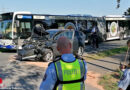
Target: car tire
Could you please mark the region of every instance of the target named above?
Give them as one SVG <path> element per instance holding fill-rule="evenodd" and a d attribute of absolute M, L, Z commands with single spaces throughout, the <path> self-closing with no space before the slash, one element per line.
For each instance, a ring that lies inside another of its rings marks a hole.
<path fill-rule="evenodd" d="M 42 58 L 43 61 L 49 62 L 53 60 L 54 59 L 54 55 L 52 50 L 50 49 L 46 49 L 46 53 L 45 54 Z"/>
<path fill-rule="evenodd" d="M 80 46 L 78 49 L 78 53 L 77 51 L 78 56 L 82 56 L 84 52 L 84 47 Z"/>

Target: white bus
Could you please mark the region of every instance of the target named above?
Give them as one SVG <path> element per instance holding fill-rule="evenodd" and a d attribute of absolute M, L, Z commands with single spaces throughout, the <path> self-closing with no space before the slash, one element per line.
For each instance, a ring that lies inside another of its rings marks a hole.
<path fill-rule="evenodd" d="M 105 17 L 106 21 L 106 40 L 121 39 L 122 41 L 122 39 L 130 36 L 130 16 L 120 15 L 109 15 Z"/>
<path fill-rule="evenodd" d="M 17 29 L 17 23 L 19 23 L 20 27 L 18 28 L 22 31 L 20 32 L 22 36 L 21 38 L 27 38 L 29 37 L 31 33 L 32 27 L 32 19 L 31 12 L 8 12 L 10 13 L 6 13 L 0 14 L 0 48 L 12 49 L 16 49 L 16 43 L 15 45 L 14 41 L 18 35 L 16 34 L 18 34 Z M 20 18 L 22 19 L 17 22 L 17 20 L 15 19 Z M 27 36 L 28 34 L 29 36 Z M 17 16 L 18 15 L 20 16 Z"/>
<path fill-rule="evenodd" d="M 0 48 L 13 49 L 17 49 L 16 45 L 20 45 L 18 46 L 20 48 L 22 47 L 20 46 L 22 44 L 23 40 L 29 38 L 31 35 L 33 27 L 38 24 L 39 25 L 41 25 L 45 30 L 50 29 L 75 29 L 82 30 L 84 32 L 88 31 L 88 33 L 91 29 L 92 25 L 93 22 L 97 22 L 100 29 L 99 29 L 101 33 L 100 32 L 100 35 L 102 39 L 105 33 L 105 19 L 102 17 L 95 17 L 88 15 L 54 15 L 36 14 L 32 14 L 29 12 L 13 12 L 11 13 L 7 13 L 1 14 L 0 25 Z M 88 39 L 87 35 L 88 36 L 86 32 L 86 39 L 87 37 Z M 18 42 L 16 42 L 16 39 L 18 39 Z M 19 42 L 20 40 L 21 44 L 19 44 L 18 44 Z"/>

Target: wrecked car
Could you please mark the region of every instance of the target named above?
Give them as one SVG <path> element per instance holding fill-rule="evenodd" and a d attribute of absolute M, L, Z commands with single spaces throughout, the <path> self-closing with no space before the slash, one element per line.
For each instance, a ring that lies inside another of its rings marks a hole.
<path fill-rule="evenodd" d="M 68 30 L 54 29 L 46 30 L 46 31 L 41 28 L 37 27 L 39 28 L 35 28 L 34 31 L 33 35 L 31 36 L 30 40 L 26 40 L 22 46 L 22 49 L 18 50 L 18 55 L 20 58 L 20 60 L 32 59 L 37 60 L 41 60 L 49 62 L 49 61 L 54 60 L 55 57 L 60 55 L 60 54 L 57 49 L 56 47 L 57 45 L 56 41 L 57 41 L 59 37 L 63 36 L 67 37 L 70 41 L 72 45 L 72 51 L 71 49 L 72 53 L 73 53 L 77 55 L 83 55 L 85 43 L 84 40 L 85 42 L 85 36 L 82 32 L 75 30 Z"/>

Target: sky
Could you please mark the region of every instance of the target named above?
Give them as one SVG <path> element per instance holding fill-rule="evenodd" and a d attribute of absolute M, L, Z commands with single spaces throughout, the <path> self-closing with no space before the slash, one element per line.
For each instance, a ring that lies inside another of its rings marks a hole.
<path fill-rule="evenodd" d="M 60 15 L 77 14 L 87 14 L 95 16 L 114 15 L 122 15 L 130 6 L 130 0 L 121 0 L 120 7 L 119 9 L 116 9 L 117 2 L 116 1 L 118 0 L 0 0 L 0 13 L 6 12 L 23 11 L 29 11 L 36 14 L 47 14 Z"/>

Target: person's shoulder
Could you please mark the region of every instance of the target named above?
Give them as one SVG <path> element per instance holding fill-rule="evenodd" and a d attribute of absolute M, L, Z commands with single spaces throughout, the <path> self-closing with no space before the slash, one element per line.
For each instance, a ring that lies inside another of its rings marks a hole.
<path fill-rule="evenodd" d="M 57 62 L 57 61 L 61 60 L 61 56 L 57 56 L 54 60 L 53 62 Z"/>
<path fill-rule="evenodd" d="M 76 55 L 76 59 L 83 61 L 85 63 L 87 62 L 80 56 Z"/>
<path fill-rule="evenodd" d="M 53 61 L 48 64 L 48 66 L 52 65 L 53 64 L 61 59 L 61 56 L 57 56 Z"/>
<path fill-rule="evenodd" d="M 48 67 L 49 67 L 54 64 L 54 62 L 50 62 L 48 65 Z"/>

